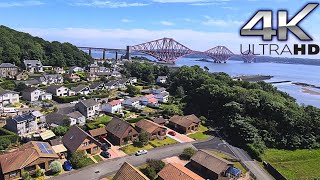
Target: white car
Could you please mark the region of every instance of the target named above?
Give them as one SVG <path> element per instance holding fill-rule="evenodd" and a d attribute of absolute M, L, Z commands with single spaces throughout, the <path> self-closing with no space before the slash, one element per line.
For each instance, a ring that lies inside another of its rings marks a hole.
<path fill-rule="evenodd" d="M 135 155 L 138 156 L 143 155 L 148 153 L 148 151 L 146 150 L 140 150 L 136 152 Z"/>

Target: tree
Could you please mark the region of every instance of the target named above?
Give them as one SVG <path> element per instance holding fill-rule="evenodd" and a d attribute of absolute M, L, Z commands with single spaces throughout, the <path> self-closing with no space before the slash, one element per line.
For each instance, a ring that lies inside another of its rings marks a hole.
<path fill-rule="evenodd" d="M 59 126 L 55 127 L 51 130 L 53 131 L 55 135 L 60 136 L 64 136 L 67 132 L 69 128 L 65 126 Z"/>
<path fill-rule="evenodd" d="M 62 170 L 62 164 L 58 161 L 54 161 L 50 163 L 49 167 L 52 173 L 57 174 L 59 174 Z"/>
<path fill-rule="evenodd" d="M 10 139 L 6 138 L 0 138 L 0 150 L 4 150 L 8 148 L 11 144 L 11 143 Z"/>
<path fill-rule="evenodd" d="M 140 146 L 144 146 L 148 144 L 149 142 L 149 137 L 148 132 L 144 131 L 140 133 L 138 137 L 139 141 L 138 141 L 140 145 Z"/>
<path fill-rule="evenodd" d="M 165 164 L 163 161 L 159 160 L 152 159 L 148 159 L 147 161 L 147 165 L 150 167 L 155 168 L 153 169 L 157 172 L 155 173 L 158 173 L 164 168 Z"/>
<path fill-rule="evenodd" d="M 83 167 L 86 166 L 86 162 L 85 161 L 87 158 L 85 152 L 86 151 L 81 150 L 79 151 L 77 151 L 73 153 L 71 159 L 70 159 L 72 164 L 78 169 Z"/>
<path fill-rule="evenodd" d="M 42 169 L 36 169 L 35 173 L 36 177 L 40 177 L 44 176 L 44 171 L 43 173 Z"/>
<path fill-rule="evenodd" d="M 18 85 L 17 85 L 15 90 L 19 92 L 21 92 L 28 88 L 28 86 L 24 83 L 18 83 Z"/>
<path fill-rule="evenodd" d="M 182 86 L 178 86 L 180 87 L 177 87 L 175 94 L 176 96 L 180 98 L 185 96 L 185 94 L 184 90 Z"/>
<path fill-rule="evenodd" d="M 163 109 L 162 114 L 165 116 L 180 115 L 184 114 L 183 113 L 179 106 L 178 106 L 174 104 L 171 104 L 167 105 L 162 105 L 162 111 Z"/>
<path fill-rule="evenodd" d="M 141 93 L 139 88 L 135 86 L 131 85 L 128 85 L 127 88 L 126 92 L 130 94 L 130 96 L 135 96 Z"/>
<path fill-rule="evenodd" d="M 152 167 L 147 166 L 144 171 L 145 175 L 152 180 L 154 180 L 157 174 L 154 168 Z"/>
<path fill-rule="evenodd" d="M 209 70 L 210 69 L 206 66 L 204 66 L 204 69 L 207 73 Z"/>
<path fill-rule="evenodd" d="M 192 156 L 196 153 L 196 150 L 192 148 L 187 148 L 185 149 L 184 149 L 182 154 L 180 156 L 181 159 L 186 160 L 190 160 Z"/>
<path fill-rule="evenodd" d="M 31 180 L 32 179 L 29 172 L 27 171 L 23 171 L 21 175 L 22 179 L 25 180 Z"/>

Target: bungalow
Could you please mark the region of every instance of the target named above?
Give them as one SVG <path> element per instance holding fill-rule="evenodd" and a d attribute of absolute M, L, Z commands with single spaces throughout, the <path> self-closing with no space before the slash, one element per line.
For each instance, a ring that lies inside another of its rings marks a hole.
<path fill-rule="evenodd" d="M 115 180 L 151 180 L 147 177 L 141 172 L 136 168 L 130 164 L 126 162 L 124 162 L 120 168 L 112 179 Z"/>
<path fill-rule="evenodd" d="M 100 141 L 103 140 L 101 141 L 106 141 L 104 140 L 107 136 L 107 132 L 105 127 L 100 127 L 102 128 L 92 129 L 94 130 L 89 130 L 89 134 L 96 139 Z"/>
<path fill-rule="evenodd" d="M 136 129 L 141 133 L 143 131 L 147 132 L 149 136 L 149 140 L 160 139 L 164 139 L 166 137 L 166 133 L 167 129 L 164 127 L 149 120 L 139 120 L 135 125 Z"/>
<path fill-rule="evenodd" d="M 0 77 L 4 78 L 8 78 L 12 79 L 15 78 L 15 77 L 18 73 L 18 67 L 13 64 L 9 63 L 2 63 L 0 66 Z"/>
<path fill-rule="evenodd" d="M 114 100 L 109 102 L 104 105 L 103 104 L 102 111 L 110 113 L 117 113 L 122 112 L 122 110 L 121 101 L 119 100 Z"/>
<path fill-rule="evenodd" d="M 177 179 L 182 180 L 204 180 L 204 179 L 187 168 L 181 165 L 182 164 L 172 163 L 168 163 L 158 174 L 158 179 L 161 180 L 173 180 Z"/>
<path fill-rule="evenodd" d="M 122 100 L 122 105 L 126 107 L 133 108 L 138 108 L 138 107 L 140 104 L 140 97 L 134 97 L 132 98 L 127 99 L 123 101 Z"/>
<path fill-rule="evenodd" d="M 76 66 L 72 66 L 69 70 L 70 74 L 71 73 L 83 72 L 85 70 L 83 68 Z"/>
<path fill-rule="evenodd" d="M 114 117 L 108 124 L 106 127 L 107 132 L 107 139 L 114 145 L 123 145 L 129 142 L 131 142 L 135 141 L 138 137 L 138 133 L 131 124 L 126 121 L 122 120 L 118 118 Z"/>
<path fill-rule="evenodd" d="M 157 83 L 161 83 L 164 84 L 167 82 L 167 76 L 158 76 L 156 80 Z"/>
<path fill-rule="evenodd" d="M 235 166 L 234 165 L 233 163 L 222 158 L 216 156 L 204 150 L 200 150 L 193 156 L 192 156 L 191 160 L 188 165 L 192 171 L 198 174 L 202 177 L 206 179 L 221 179 L 225 177 L 226 177 L 227 170 L 231 167 Z"/>
<path fill-rule="evenodd" d="M 16 80 L 20 81 L 21 80 L 27 80 L 29 77 L 28 73 L 25 71 L 23 71 L 19 73 L 16 75 Z"/>
<path fill-rule="evenodd" d="M 0 90 L 0 108 L 1 108 L 7 105 L 19 103 L 19 92 L 12 91 L 1 89 Z"/>
<path fill-rule="evenodd" d="M 158 103 L 158 101 L 153 94 L 149 94 L 149 95 L 142 96 L 140 99 L 141 104 L 150 106 L 155 107 L 159 106 Z"/>
<path fill-rule="evenodd" d="M 105 89 L 105 85 L 104 82 L 100 81 L 98 82 L 93 82 L 90 86 L 90 91 L 92 92 L 98 90 L 104 90 Z"/>
<path fill-rule="evenodd" d="M 62 141 L 64 145 L 68 150 L 71 154 L 77 151 L 82 150 L 86 151 L 86 153 L 93 155 L 99 153 L 100 151 L 101 143 L 99 142 L 89 134 L 77 126 L 75 125 L 76 126 L 71 126 L 71 127 L 67 133 L 63 136 Z"/>
<path fill-rule="evenodd" d="M 168 126 L 172 128 L 181 133 L 182 133 L 186 134 L 191 132 L 192 131 L 197 131 L 201 123 L 201 121 L 198 117 L 193 114 L 192 115 L 184 116 L 174 116 L 170 118 Z"/>
<path fill-rule="evenodd" d="M 105 87 L 108 89 L 115 89 L 119 87 L 119 82 L 115 80 L 111 81 L 110 81 L 106 83 L 105 82 Z"/>
<path fill-rule="evenodd" d="M 90 99 L 82 101 L 79 102 L 75 105 L 75 109 L 81 113 L 83 115 L 88 118 L 92 117 L 96 115 L 97 115 L 100 110 L 100 103 L 93 99 Z"/>
<path fill-rule="evenodd" d="M 86 121 L 86 117 L 83 115 L 78 111 L 73 111 L 75 112 L 72 112 L 68 114 L 67 113 L 67 117 L 69 117 L 70 121 L 73 122 L 72 125 L 77 124 L 81 125 L 79 126 L 85 125 Z"/>
<path fill-rule="evenodd" d="M 55 112 L 51 113 L 50 113 L 46 115 L 45 120 L 47 125 L 51 127 L 62 126 L 71 126 L 76 124 L 76 120 L 72 120 L 66 115 L 65 115 Z"/>
<path fill-rule="evenodd" d="M 80 76 L 76 75 L 78 74 L 70 73 L 72 74 L 67 74 L 65 77 L 65 79 L 70 81 L 73 82 L 77 82 L 81 80 Z"/>
<path fill-rule="evenodd" d="M 40 73 L 44 72 L 43 67 L 43 66 L 40 60 L 24 60 L 24 62 L 25 70 L 31 73 Z"/>
<path fill-rule="evenodd" d="M 59 160 L 59 157 L 52 148 L 49 143 L 45 142 L 31 141 L 21 146 L 19 149 L 0 155 L 1 172 L 2 176 L 0 179 L 8 180 L 13 179 L 20 179 L 23 171 L 27 171 L 32 175 L 34 174 L 36 169 L 42 169 L 48 172 L 50 163 L 55 160 Z"/>
<path fill-rule="evenodd" d="M 37 88 L 32 87 L 28 88 L 23 91 L 22 92 L 22 96 L 23 100 L 25 100 L 31 102 L 47 100 L 51 100 L 52 98 L 52 94 L 48 93 L 47 94 L 44 90 Z"/>
<path fill-rule="evenodd" d="M 70 89 L 76 93 L 74 94 L 81 95 L 88 95 L 90 93 L 90 89 L 89 86 L 82 84 L 79 85 L 75 87 L 73 87 Z"/>
<path fill-rule="evenodd" d="M 36 119 L 31 113 L 27 113 L 27 114 L 18 115 L 6 120 L 6 128 L 11 131 L 18 134 L 20 136 L 24 136 L 30 133 L 36 132 L 38 129 L 38 127 Z"/>
<path fill-rule="evenodd" d="M 68 88 L 64 86 L 60 85 L 52 85 L 46 88 L 48 89 L 46 90 L 47 92 L 52 94 L 53 95 L 61 97 L 72 96 L 73 96 L 76 94 Z"/>
<path fill-rule="evenodd" d="M 43 75 L 43 76 L 39 78 L 40 83 L 45 85 L 58 84 L 62 84 L 63 82 L 63 78 L 61 74 L 47 74 Z"/>
<path fill-rule="evenodd" d="M 165 91 L 159 94 L 156 94 L 155 97 L 159 102 L 164 103 L 168 102 L 169 98 L 169 93 Z"/>
<path fill-rule="evenodd" d="M 165 120 L 161 115 L 160 117 L 154 118 L 153 117 L 152 121 L 162 126 L 165 126 L 167 122 L 166 118 Z"/>

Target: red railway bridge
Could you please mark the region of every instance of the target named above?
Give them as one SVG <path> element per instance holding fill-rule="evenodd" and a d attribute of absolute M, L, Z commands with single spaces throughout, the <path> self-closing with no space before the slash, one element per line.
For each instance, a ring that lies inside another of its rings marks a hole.
<path fill-rule="evenodd" d="M 245 63 L 252 63 L 256 57 L 249 49 L 241 54 L 235 54 L 226 47 L 224 46 L 219 46 L 215 47 L 203 52 L 199 51 L 194 51 L 180 43 L 171 38 L 164 38 L 144 43 L 132 46 L 129 46 L 125 49 L 100 48 L 90 47 L 78 47 L 79 49 L 88 51 L 89 55 L 92 55 L 92 51 L 102 51 L 104 60 L 106 56 L 106 52 L 116 52 L 116 59 L 118 59 L 118 53 L 126 54 L 126 59 L 131 59 L 131 53 L 135 52 L 138 53 L 142 53 L 153 57 L 160 61 L 168 63 L 174 63 L 179 58 L 190 55 L 195 54 L 200 54 L 212 58 L 214 63 L 224 63 L 232 57 L 242 57 Z"/>

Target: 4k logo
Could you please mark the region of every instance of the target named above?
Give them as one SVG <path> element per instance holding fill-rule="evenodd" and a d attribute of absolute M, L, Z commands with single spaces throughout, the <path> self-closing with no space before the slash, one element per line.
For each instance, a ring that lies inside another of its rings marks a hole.
<path fill-rule="evenodd" d="M 313 39 L 302 29 L 298 25 L 301 21 L 315 9 L 320 4 L 315 3 L 308 4 L 301 10 L 288 22 L 288 12 L 284 10 L 278 11 L 278 30 L 273 29 L 272 22 L 272 10 L 262 10 L 257 12 L 246 24 L 241 30 L 240 33 L 241 36 L 262 36 L 262 39 L 266 41 L 271 41 L 273 36 L 277 36 L 279 41 L 286 41 L 288 38 L 288 30 L 290 30 L 296 37 L 302 41 L 312 41 Z M 253 29 L 256 24 L 262 20 L 262 24 L 263 28 L 261 29 Z"/>

